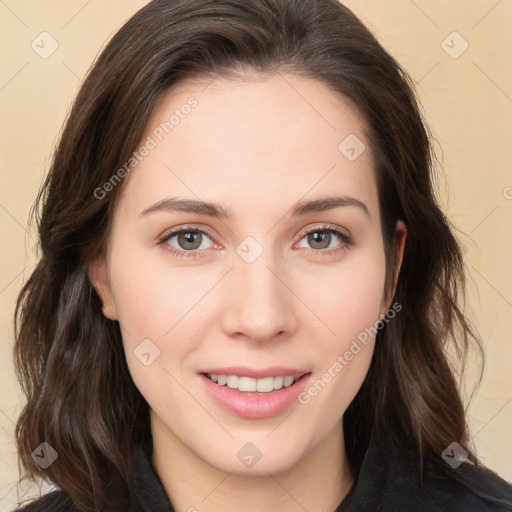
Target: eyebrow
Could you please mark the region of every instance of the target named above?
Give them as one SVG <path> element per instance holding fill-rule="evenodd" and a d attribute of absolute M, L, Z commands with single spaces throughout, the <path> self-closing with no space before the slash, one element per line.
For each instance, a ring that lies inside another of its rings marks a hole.
<path fill-rule="evenodd" d="M 231 220 L 235 217 L 232 212 L 221 205 L 216 203 L 191 199 L 180 199 L 171 197 L 162 200 L 144 209 L 140 215 L 143 216 L 156 212 L 167 212 L 171 213 L 175 212 L 194 213 L 227 220 Z M 288 214 L 295 217 L 303 216 L 309 213 L 329 210 L 337 208 L 350 206 L 359 208 L 371 219 L 368 208 L 362 201 L 350 196 L 328 196 L 323 198 L 297 202 L 289 209 Z"/>

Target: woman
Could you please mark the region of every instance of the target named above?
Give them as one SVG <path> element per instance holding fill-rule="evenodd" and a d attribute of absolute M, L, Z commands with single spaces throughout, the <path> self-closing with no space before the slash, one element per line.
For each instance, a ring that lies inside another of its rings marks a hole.
<path fill-rule="evenodd" d="M 463 405 L 443 346 L 450 341 L 463 353 L 476 338 L 457 302 L 464 290 L 463 259 L 448 222 L 436 203 L 432 183 L 431 144 L 407 75 L 349 10 L 334 0 L 188 0 L 154 0 L 130 19 L 105 48 L 84 82 L 65 127 L 49 175 L 39 196 L 42 259 L 20 294 L 17 311 L 17 367 L 28 401 L 16 427 L 20 457 L 29 475 L 45 477 L 59 488 L 22 510 L 281 511 L 475 511 L 512 510 L 512 488 L 480 464 L 470 446 Z"/>

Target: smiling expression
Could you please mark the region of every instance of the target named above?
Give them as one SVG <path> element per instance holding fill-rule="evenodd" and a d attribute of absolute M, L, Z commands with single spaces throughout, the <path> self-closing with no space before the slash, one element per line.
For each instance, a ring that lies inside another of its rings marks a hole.
<path fill-rule="evenodd" d="M 344 412 L 358 391 L 369 367 L 373 350 L 373 339 L 305 406 L 296 399 L 299 391 L 319 378 L 350 347 L 353 340 L 391 307 L 384 294 L 386 268 L 374 164 L 362 121 L 351 106 L 321 82 L 292 75 L 278 75 L 246 81 L 218 78 L 213 82 L 182 83 L 169 92 L 154 112 L 143 140 L 150 136 L 157 142 L 127 178 L 114 216 L 105 263 L 96 274 L 95 286 L 102 297 L 105 315 L 120 322 L 129 370 L 134 381 L 151 408 L 153 435 L 172 439 L 175 445 L 217 468 L 241 474 L 248 471 L 236 453 L 249 441 L 264 455 L 252 473 L 286 470 L 320 445 L 340 426 Z M 198 105 L 158 141 L 152 132 L 192 96 Z M 281 377 L 294 377 L 298 382 L 261 396 L 236 389 L 279 388 Z M 354 160 L 339 145 L 349 137 L 365 148 Z M 231 386 L 219 386 L 231 374 Z"/>

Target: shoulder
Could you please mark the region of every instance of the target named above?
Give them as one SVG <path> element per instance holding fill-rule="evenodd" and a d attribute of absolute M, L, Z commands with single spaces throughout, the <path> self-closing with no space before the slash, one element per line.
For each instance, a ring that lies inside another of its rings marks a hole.
<path fill-rule="evenodd" d="M 512 512 L 512 486 L 493 472 L 483 467 L 474 465 L 467 461 L 453 468 L 439 455 L 431 453 L 420 458 L 416 450 L 401 441 L 377 440 L 373 438 L 368 447 L 356 482 L 352 490 L 339 508 L 339 512 L 358 512 L 371 510 L 382 512 L 408 512 L 412 510 L 416 512 Z"/>
<path fill-rule="evenodd" d="M 17 509 L 16 512 L 73 512 L 74 509 L 72 501 L 67 494 L 60 490 L 55 490 L 45 495 L 44 495 L 37 499 L 26 504 L 21 504 L 20 508 Z"/>
<path fill-rule="evenodd" d="M 426 500 L 431 502 L 439 511 L 448 512 L 512 512 L 512 486 L 490 470 L 465 463 L 456 469 L 448 468 L 444 469 L 438 465 L 427 467 L 422 485 L 422 489 Z"/>

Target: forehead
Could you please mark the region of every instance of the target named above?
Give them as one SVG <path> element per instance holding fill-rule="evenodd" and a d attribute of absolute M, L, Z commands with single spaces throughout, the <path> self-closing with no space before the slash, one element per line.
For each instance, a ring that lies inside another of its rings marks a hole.
<path fill-rule="evenodd" d="M 361 117 L 348 101 L 319 81 L 280 72 L 272 75 L 231 78 L 220 77 L 182 83 L 167 93 L 153 113 L 141 143 L 152 147 L 130 174 L 124 195 L 133 207 L 141 211 L 151 201 L 155 202 L 169 195 L 215 201 L 245 210 L 269 203 L 277 205 L 292 203 L 305 196 L 315 196 L 336 193 L 354 196 L 370 205 L 376 201 L 376 189 L 371 152 Z"/>

